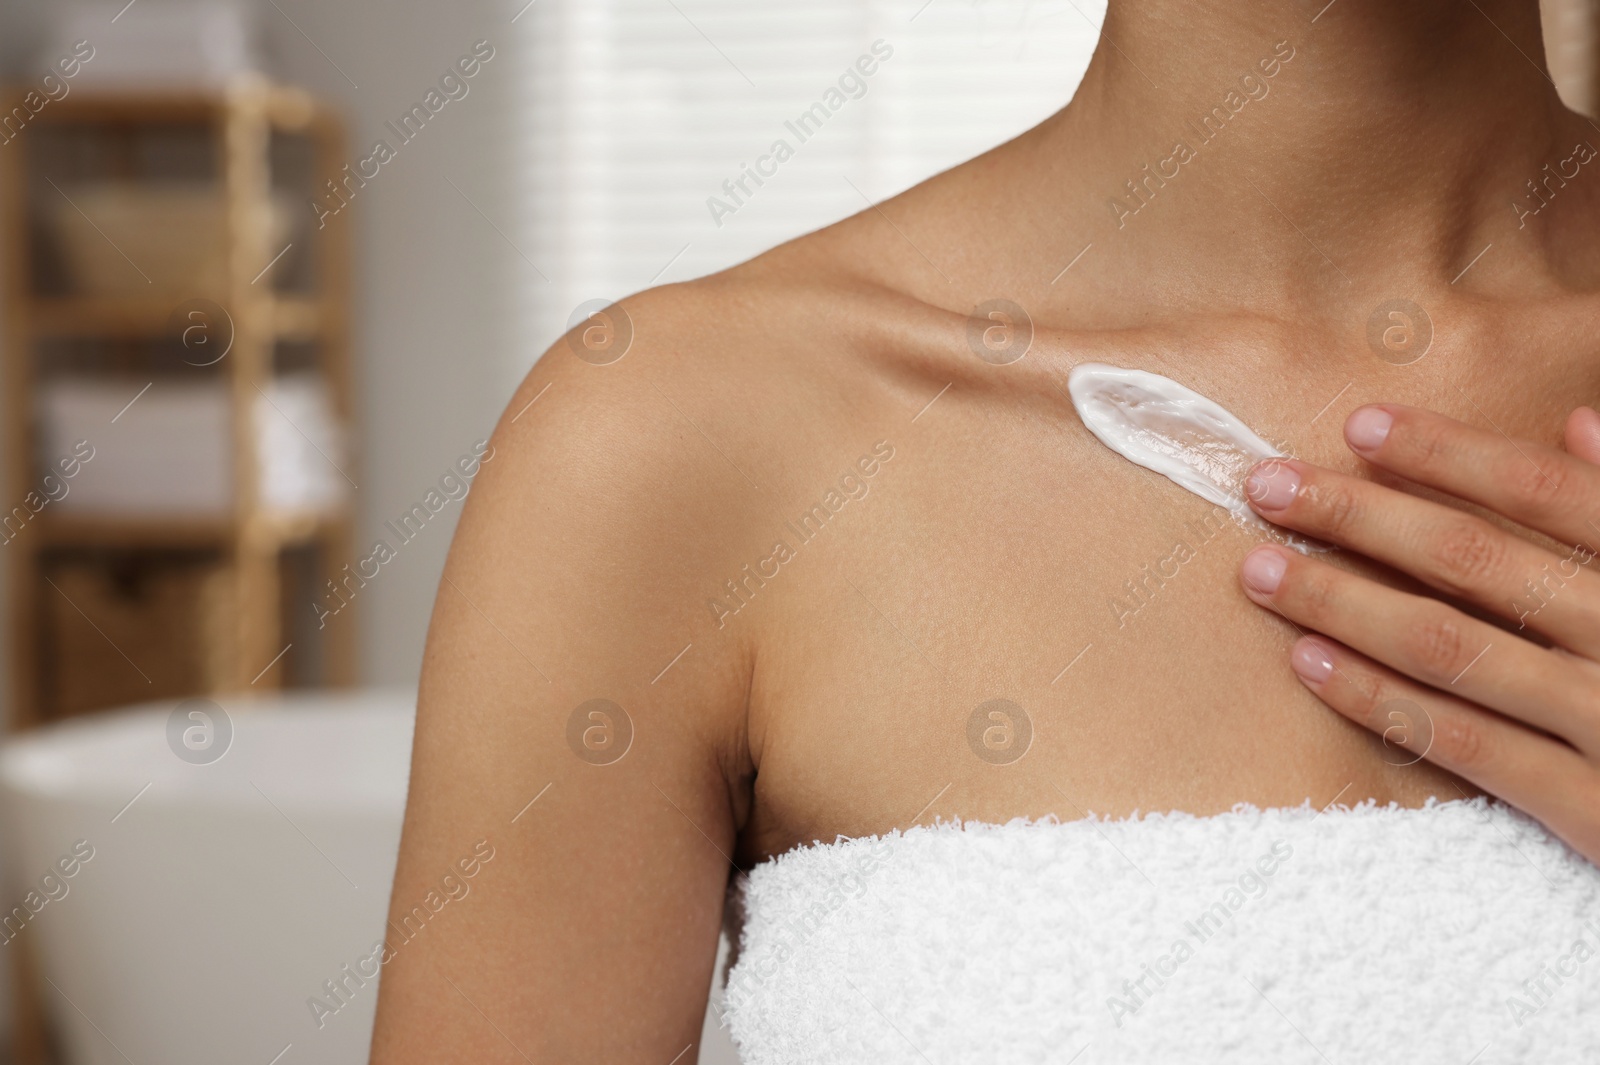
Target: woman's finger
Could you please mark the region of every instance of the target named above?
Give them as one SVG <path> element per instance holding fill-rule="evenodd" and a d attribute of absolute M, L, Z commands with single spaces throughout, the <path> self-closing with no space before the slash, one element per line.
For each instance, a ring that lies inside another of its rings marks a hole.
<path fill-rule="evenodd" d="M 1298 461 L 1273 459 L 1255 466 L 1245 483 L 1251 507 L 1273 522 L 1351 549 L 1415 577 L 1434 588 L 1518 623 L 1581 655 L 1600 660 L 1600 575 L 1585 567 L 1594 555 L 1579 547 L 1566 557 L 1555 555 L 1476 516 L 1396 490 Z"/>
<path fill-rule="evenodd" d="M 1345 422 L 1345 437 L 1351 449 L 1374 465 L 1487 508 L 1569 545 L 1584 545 L 1592 551 L 1600 544 L 1600 467 L 1547 445 L 1515 441 L 1497 432 L 1481 430 L 1436 413 L 1395 403 L 1360 407 Z"/>
<path fill-rule="evenodd" d="M 1323 636 L 1303 637 L 1293 647 L 1291 662 L 1302 682 L 1331 708 L 1381 736 L 1391 750 L 1405 749 L 1410 755 L 1390 755 L 1399 764 L 1423 757 L 1531 814 L 1583 854 L 1600 856 L 1600 834 L 1593 812 L 1600 804 L 1600 771 L 1571 747 L 1456 697 L 1421 685 Z"/>
<path fill-rule="evenodd" d="M 1592 464 L 1600 465 L 1600 413 L 1589 407 L 1579 407 L 1572 412 L 1566 424 L 1564 437 L 1568 452 Z"/>
<path fill-rule="evenodd" d="M 1253 601 L 1273 609 L 1299 627 L 1324 633 L 1418 681 L 1502 713 L 1564 739 L 1584 751 L 1600 754 L 1600 666 L 1565 652 L 1543 648 L 1427 596 L 1408 594 L 1275 545 L 1262 545 L 1247 553 L 1240 572 L 1245 592 Z"/>

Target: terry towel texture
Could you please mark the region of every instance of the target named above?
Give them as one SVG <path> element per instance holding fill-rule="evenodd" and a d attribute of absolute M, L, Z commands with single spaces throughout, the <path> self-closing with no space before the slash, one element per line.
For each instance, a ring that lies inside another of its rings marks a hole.
<path fill-rule="evenodd" d="M 1498 803 L 1474 800 L 1400 808 L 1238 810 L 1211 818 L 1174 814 L 1119 821 L 953 824 L 796 849 L 739 877 L 731 899 L 737 955 L 728 977 L 724 1017 L 747 1065 L 806 1062 L 925 1065 L 965 1063 L 1271 1063 L 1275 1065 L 1480 1065 L 1600 1062 L 1600 871 L 1523 816 Z"/>

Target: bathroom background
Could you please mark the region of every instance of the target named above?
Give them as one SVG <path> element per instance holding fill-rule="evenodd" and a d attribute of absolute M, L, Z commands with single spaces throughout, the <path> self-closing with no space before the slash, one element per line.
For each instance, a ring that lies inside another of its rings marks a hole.
<path fill-rule="evenodd" d="M 237 1061 L 289 1065 L 364 1062 L 377 981 L 366 963 L 382 930 L 404 796 L 411 707 L 429 612 L 456 517 L 496 417 L 532 361 L 588 310 L 642 288 L 699 276 L 876 203 L 1033 125 L 1070 97 L 1096 43 L 1105 0 L 451 0 L 107 0 L 3 0 L 0 12 L 0 552 L 7 609 L 0 616 L 0 694 L 12 739 L 0 753 L 0 1044 L 18 1065 Z M 1551 62 L 1568 101 L 1594 112 L 1597 16 L 1585 0 L 1546 4 Z M 717 1027 L 714 994 L 699 1060 L 736 1061 Z"/>

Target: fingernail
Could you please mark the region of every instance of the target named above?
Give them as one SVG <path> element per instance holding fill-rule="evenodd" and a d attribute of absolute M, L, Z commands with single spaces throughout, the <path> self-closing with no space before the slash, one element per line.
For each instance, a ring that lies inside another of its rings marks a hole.
<path fill-rule="evenodd" d="M 1331 676 L 1334 667 L 1330 656 L 1320 644 L 1309 638 L 1301 638 L 1295 645 L 1291 654 L 1291 665 L 1298 676 L 1306 683 L 1314 687 L 1319 686 Z"/>
<path fill-rule="evenodd" d="M 1275 511 L 1285 509 L 1294 499 L 1301 482 L 1299 474 L 1292 468 L 1277 460 L 1270 460 L 1259 464 L 1252 469 L 1246 480 L 1245 486 L 1247 497 L 1257 508 Z"/>
<path fill-rule="evenodd" d="M 1262 547 L 1252 550 L 1245 558 L 1242 565 L 1242 577 L 1246 584 L 1259 593 L 1270 595 L 1277 590 L 1286 568 L 1286 561 L 1277 549 L 1269 547 Z"/>
<path fill-rule="evenodd" d="M 1364 452 L 1375 451 L 1383 445 L 1393 423 L 1393 416 L 1379 407 L 1361 407 L 1348 418 L 1345 427 L 1346 440 L 1353 449 Z"/>

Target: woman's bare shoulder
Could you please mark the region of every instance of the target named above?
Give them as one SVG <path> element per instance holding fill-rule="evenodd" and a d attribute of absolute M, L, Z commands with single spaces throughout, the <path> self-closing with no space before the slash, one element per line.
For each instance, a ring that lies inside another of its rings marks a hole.
<path fill-rule="evenodd" d="M 824 436 L 844 424 L 917 409 L 933 371 L 964 327 L 964 321 L 861 269 L 849 256 L 850 242 L 825 229 L 723 272 L 692 281 L 649 289 L 592 312 L 546 351 L 507 406 L 498 431 L 510 438 L 543 424 L 535 433 L 552 449 L 604 435 L 612 450 L 640 452 L 617 476 L 639 475 L 657 489 L 688 491 L 729 476 L 746 490 L 765 484 L 777 467 L 793 463 L 797 446 L 825 445 Z"/>
<path fill-rule="evenodd" d="M 871 446 L 874 425 L 914 414 L 929 387 L 883 354 L 913 350 L 930 327 L 906 298 L 840 279 L 809 248 L 792 248 L 701 280 L 650 289 L 594 311 L 547 350 L 508 402 L 491 439 L 493 456 L 475 484 L 452 550 L 452 567 L 470 562 L 498 573 L 499 594 L 550 598 L 554 584 L 583 584 L 578 617 L 548 618 L 550 626 L 624 628 L 642 667 L 664 665 L 707 624 L 706 599 L 747 561 L 794 484 L 813 482 L 812 468 L 832 470 L 838 455 Z M 747 651 L 720 639 L 693 652 L 728 656 L 728 668 Z"/>

